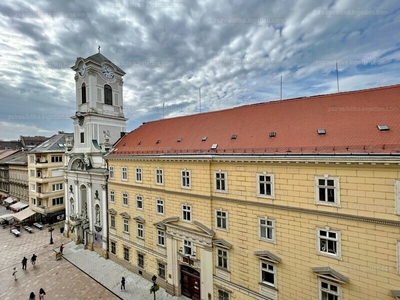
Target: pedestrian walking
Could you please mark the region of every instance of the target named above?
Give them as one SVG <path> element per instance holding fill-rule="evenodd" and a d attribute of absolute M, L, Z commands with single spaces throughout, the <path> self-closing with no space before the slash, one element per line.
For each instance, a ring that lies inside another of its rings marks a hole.
<path fill-rule="evenodd" d="M 39 300 L 44 300 L 44 297 L 46 294 L 43 288 L 40 288 L 39 293 Z"/>
<path fill-rule="evenodd" d="M 29 298 L 29 300 L 35 300 L 35 296 L 34 292 L 31 292 Z"/>
<path fill-rule="evenodd" d="M 63 254 L 63 251 L 64 247 L 62 243 L 60 246 L 60 253 Z"/>
<path fill-rule="evenodd" d="M 17 272 L 16 266 L 15 268 L 14 266 L 12 276 L 14 276 L 15 282 L 17 279 L 17 274 L 16 276 Z"/>
<path fill-rule="evenodd" d="M 26 270 L 27 266 L 27 259 L 25 256 L 22 261 L 22 269 L 25 270 Z"/>
<path fill-rule="evenodd" d="M 126 278 L 122 277 L 121 282 L 121 292 L 123 288 L 124 291 L 125 289 L 125 279 Z"/>
<path fill-rule="evenodd" d="M 31 259 L 32 266 L 33 265 L 35 265 L 37 257 L 34 253 Z"/>

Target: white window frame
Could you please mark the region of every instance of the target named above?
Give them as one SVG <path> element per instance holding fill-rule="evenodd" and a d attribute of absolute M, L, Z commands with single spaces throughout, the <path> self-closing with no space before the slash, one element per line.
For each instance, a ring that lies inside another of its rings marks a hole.
<path fill-rule="evenodd" d="M 116 191 L 112 190 L 110 192 L 110 201 L 111 203 L 115 203 L 115 192 Z"/>
<path fill-rule="evenodd" d="M 127 192 L 123 192 L 122 195 L 122 205 L 124 206 L 128 206 L 129 202 L 129 197 Z"/>
<path fill-rule="evenodd" d="M 30 155 L 29 157 L 30 161 L 31 164 L 35 163 L 35 159 L 34 155 Z"/>
<path fill-rule="evenodd" d="M 116 228 L 116 219 L 115 215 L 110 215 L 110 228 L 116 229 L 114 228 Z M 114 222 L 114 227 L 113 225 Z"/>
<path fill-rule="evenodd" d="M 341 231 L 337 230 L 333 230 L 328 227 L 322 228 L 323 227 L 318 227 L 316 228 L 317 246 L 317 254 L 319 255 L 323 255 L 323 256 L 335 258 L 340 260 L 341 258 Z M 329 241 L 335 241 L 336 243 L 336 253 L 332 253 L 328 252 L 329 250 L 325 251 L 321 250 L 321 239 L 327 240 L 329 244 Z M 329 237 L 329 233 L 333 233 L 337 235 L 335 238 Z M 321 235 L 321 231 L 323 231 L 327 232 L 327 236 Z"/>
<path fill-rule="evenodd" d="M 164 178 L 163 169 L 158 167 L 158 168 L 155 169 L 155 183 L 156 185 L 160 185 L 163 186 L 164 184 Z"/>
<path fill-rule="evenodd" d="M 163 247 L 165 247 L 165 231 L 163 230 L 157 229 L 157 245 Z M 162 243 L 159 242 L 163 241 L 162 242 Z"/>
<path fill-rule="evenodd" d="M 136 168 L 135 166 L 135 182 L 140 183 L 144 182 L 143 181 L 143 169 L 141 167 L 137 166 Z M 140 177 L 140 179 L 137 178 Z"/>
<path fill-rule="evenodd" d="M 228 250 L 223 248 L 217 247 L 216 250 L 216 266 L 221 269 L 228 271 L 230 270 L 229 263 L 230 263 L 229 256 L 229 252 Z M 227 267 L 223 266 L 223 264 L 226 260 L 226 266 Z M 223 262 L 222 261 L 222 265 L 220 265 L 220 257 Z"/>
<path fill-rule="evenodd" d="M 187 222 L 192 222 L 192 216 L 193 212 L 192 210 L 192 206 L 186 203 L 184 204 L 182 204 L 182 221 Z M 189 219 L 188 217 L 189 215 Z"/>
<path fill-rule="evenodd" d="M 128 167 L 124 166 L 122 166 L 121 169 L 121 180 L 126 181 L 128 181 Z"/>
<path fill-rule="evenodd" d="M 129 233 L 129 220 L 127 219 L 123 219 L 123 232 L 125 233 Z"/>
<path fill-rule="evenodd" d="M 265 216 L 266 217 L 260 217 L 258 218 L 259 238 L 260 240 L 273 243 L 276 243 L 276 221 Z M 264 238 L 262 235 L 262 228 L 266 228 L 265 229 L 266 236 Z M 268 232 L 269 228 L 272 236 L 272 238 L 268 238 Z M 264 222 L 264 224 L 261 223 Z"/>
<path fill-rule="evenodd" d="M 55 197 L 57 198 L 53 198 L 52 201 L 52 206 L 60 205 L 64 204 L 64 197 Z"/>
<path fill-rule="evenodd" d="M 214 191 L 217 192 L 226 193 L 228 192 L 228 188 L 227 183 L 228 185 L 227 176 L 227 172 L 225 171 L 217 170 L 219 171 L 214 171 Z M 224 189 L 221 189 L 221 183 L 224 182 Z M 218 182 L 219 180 L 219 184 L 220 188 L 218 188 Z M 222 178 L 220 177 L 222 174 L 224 178 Z M 219 178 L 217 178 L 218 176 L 219 176 Z"/>
<path fill-rule="evenodd" d="M 109 166 L 109 177 L 110 179 L 114 179 L 114 166 Z"/>
<path fill-rule="evenodd" d="M 260 282 L 265 285 L 277 288 L 277 266 L 276 264 L 269 261 L 264 260 L 260 260 Z M 263 271 L 267 272 L 268 273 L 273 274 L 274 279 L 274 283 L 273 284 L 267 281 L 264 281 L 263 278 Z M 273 270 L 272 271 L 267 268 L 263 268 L 263 264 L 265 264 L 268 266 L 272 266 L 273 268 Z"/>
<path fill-rule="evenodd" d="M 396 179 L 394 183 L 395 191 L 395 214 L 400 215 L 400 180 L 398 179 Z"/>
<path fill-rule="evenodd" d="M 30 186 L 30 190 L 34 192 L 36 192 L 36 184 L 31 184 Z"/>
<path fill-rule="evenodd" d="M 322 175 L 324 176 L 315 176 L 315 204 L 318 205 L 333 206 L 340 207 L 340 194 L 339 177 L 336 177 L 330 176 L 327 174 Z M 320 187 L 325 187 L 326 191 L 326 192 L 325 196 L 327 200 L 327 190 L 329 189 L 333 189 L 334 191 L 334 202 L 322 201 L 319 198 L 319 191 Z M 329 180 L 333 180 L 334 184 L 334 188 L 328 188 L 327 181 Z M 325 185 L 321 186 L 319 184 L 319 180 L 325 180 Z"/>
<path fill-rule="evenodd" d="M 31 201 L 32 205 L 36 205 L 36 198 L 31 198 Z"/>
<path fill-rule="evenodd" d="M 225 211 L 221 209 L 216 209 L 215 212 L 215 228 L 219 230 L 226 231 L 228 231 L 228 211 Z M 225 227 L 221 226 L 218 225 L 218 221 L 221 220 L 221 225 L 223 224 L 223 220 L 225 220 Z M 222 215 L 225 214 L 225 216 Z"/>
<path fill-rule="evenodd" d="M 141 195 L 136 195 L 136 209 L 139 210 L 143 210 L 144 203 L 143 200 L 143 196 Z M 139 203 L 141 203 L 141 207 L 139 207 Z"/>
<path fill-rule="evenodd" d="M 183 240 L 182 245 L 183 243 L 183 255 L 187 256 L 188 255 L 192 256 L 194 252 L 193 246 L 193 242 L 188 240 Z M 190 249 L 190 254 L 188 254 L 186 250 L 189 249 Z"/>
<path fill-rule="evenodd" d="M 166 273 L 167 269 L 166 268 L 166 264 L 162 262 L 157 262 L 157 273 L 160 278 L 165 279 L 166 279 Z M 161 269 L 163 269 L 164 273 L 163 271 L 164 274 L 162 275 L 160 271 Z M 159 266 L 164 266 L 161 268 L 162 267 Z"/>
<path fill-rule="evenodd" d="M 35 177 L 35 170 L 30 170 L 30 177 Z"/>
<path fill-rule="evenodd" d="M 63 189 L 63 183 L 59 183 L 55 184 L 52 184 L 52 191 L 54 192 L 58 191 L 62 191 Z"/>
<path fill-rule="evenodd" d="M 221 300 L 229 300 L 231 299 L 230 294 L 231 293 L 227 291 L 222 289 L 218 289 L 217 292 L 217 299 L 219 300 L 223 299 Z M 224 294 L 221 297 L 220 293 Z M 228 296 L 226 299 L 226 295 Z"/>
<path fill-rule="evenodd" d="M 144 239 L 144 225 L 143 223 L 139 223 L 138 221 L 137 226 L 137 238 Z"/>
<path fill-rule="evenodd" d="M 322 293 L 325 292 L 329 293 L 338 297 L 337 299 L 340 300 L 342 299 L 342 289 L 340 284 L 334 281 L 327 280 L 320 277 L 319 276 L 317 281 L 318 283 L 318 300 L 326 299 L 327 298 L 322 298 Z M 321 287 L 322 283 L 328 284 L 329 286 L 333 285 L 337 287 L 337 292 L 331 291 L 330 289 L 326 290 Z"/>
<path fill-rule="evenodd" d="M 181 188 L 187 189 L 191 189 L 191 171 L 186 169 L 182 169 L 184 170 L 181 170 Z"/>
<path fill-rule="evenodd" d="M 257 183 L 257 196 L 263 198 L 273 199 L 275 198 L 274 185 L 274 174 L 270 174 L 266 172 L 262 172 L 264 173 L 257 173 L 256 177 Z M 264 189 L 266 192 L 266 187 L 269 183 L 270 187 L 271 193 L 270 195 L 265 194 L 267 193 L 262 194 L 261 192 L 261 188 L 260 187 L 262 183 L 264 185 Z M 269 182 L 265 180 L 263 181 L 260 180 L 260 176 L 262 176 L 266 177 L 266 176 L 270 177 L 270 181 Z"/>
<path fill-rule="evenodd" d="M 156 213 L 159 215 L 164 215 L 165 212 L 164 201 L 163 199 L 157 198 L 156 201 Z"/>
<path fill-rule="evenodd" d="M 400 240 L 397 240 L 396 246 L 397 254 L 397 274 L 399 274 L 400 276 Z"/>

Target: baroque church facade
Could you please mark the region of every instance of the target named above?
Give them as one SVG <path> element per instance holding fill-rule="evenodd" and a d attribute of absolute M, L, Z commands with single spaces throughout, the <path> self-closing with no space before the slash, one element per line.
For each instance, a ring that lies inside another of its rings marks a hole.
<path fill-rule="evenodd" d="M 75 72 L 76 96 L 76 114 L 72 117 L 74 124 L 74 136 L 66 141 L 66 157 L 64 166 L 65 198 L 65 211 L 66 215 L 64 229 L 64 235 L 79 243 L 83 243 L 86 248 L 94 251 L 107 258 L 108 241 L 107 202 L 107 180 L 109 174 L 104 156 L 115 142 L 125 133 L 127 120 L 124 116 L 123 107 L 123 77 L 126 73 L 101 54 L 99 47 L 99 52 L 87 58 L 78 57 L 75 63 L 71 68 Z"/>

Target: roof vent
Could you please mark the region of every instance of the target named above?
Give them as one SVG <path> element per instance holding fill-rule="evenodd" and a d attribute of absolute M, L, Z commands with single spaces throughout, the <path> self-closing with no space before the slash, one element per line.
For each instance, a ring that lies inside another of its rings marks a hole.
<path fill-rule="evenodd" d="M 138 145 L 141 145 L 142 141 L 140 141 L 139 140 Z"/>
<path fill-rule="evenodd" d="M 202 138 L 202 141 L 206 141 L 207 140 L 207 136 L 206 136 Z"/>
<path fill-rule="evenodd" d="M 211 149 L 212 150 L 216 150 L 218 146 L 218 144 L 212 144 Z"/>
<path fill-rule="evenodd" d="M 326 134 L 326 130 L 324 129 L 318 129 L 317 132 L 319 135 L 323 135 Z"/>
<path fill-rule="evenodd" d="M 276 132 L 270 132 L 269 135 L 269 137 L 276 137 Z"/>
<path fill-rule="evenodd" d="M 156 144 L 159 144 L 161 141 L 162 140 L 157 140 Z"/>
<path fill-rule="evenodd" d="M 236 139 L 237 138 L 237 134 L 233 134 L 231 137 L 231 139 Z"/>
<path fill-rule="evenodd" d="M 381 125 L 377 125 L 377 127 L 379 130 L 380 131 L 389 131 L 390 130 L 388 126 L 383 124 Z"/>
<path fill-rule="evenodd" d="M 177 142 L 181 142 L 182 140 L 182 138 L 178 138 Z"/>

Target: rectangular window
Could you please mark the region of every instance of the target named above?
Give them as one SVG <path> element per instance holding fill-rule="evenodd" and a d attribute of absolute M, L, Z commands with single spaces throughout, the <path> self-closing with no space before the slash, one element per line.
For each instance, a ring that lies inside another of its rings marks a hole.
<path fill-rule="evenodd" d="M 140 253 L 138 253 L 138 267 L 143 268 L 144 268 L 144 255 Z"/>
<path fill-rule="evenodd" d="M 262 174 L 257 174 L 257 178 L 258 184 L 257 182 L 258 192 L 258 196 L 262 197 L 273 198 L 274 196 L 273 177 L 273 175 L 272 175 L 264 173 Z"/>
<path fill-rule="evenodd" d="M 159 214 L 164 215 L 164 200 L 160 199 L 157 199 L 156 202 L 156 213 Z"/>
<path fill-rule="evenodd" d="M 122 180 L 128 180 L 128 171 L 127 167 L 122 167 Z"/>
<path fill-rule="evenodd" d="M 129 233 L 129 220 L 125 219 L 124 218 L 123 225 L 123 232 L 125 233 Z"/>
<path fill-rule="evenodd" d="M 31 203 L 32 205 L 36 205 L 36 198 L 31 198 Z"/>
<path fill-rule="evenodd" d="M 167 278 L 165 277 L 166 273 L 166 268 L 165 264 L 161 263 L 158 263 L 158 277 L 162 278 L 163 279 Z"/>
<path fill-rule="evenodd" d="M 115 229 L 116 225 L 115 217 L 116 216 L 112 215 L 110 217 L 110 227 Z"/>
<path fill-rule="evenodd" d="M 182 205 L 182 218 L 184 221 L 191 222 L 192 218 L 191 219 L 192 210 L 191 206 L 187 204 L 183 204 L 185 205 Z"/>
<path fill-rule="evenodd" d="M 230 300 L 230 294 L 227 292 L 223 290 L 218 289 L 218 299 L 216 300 Z"/>
<path fill-rule="evenodd" d="M 142 210 L 143 208 L 143 197 L 140 195 L 136 195 L 136 207 L 137 209 Z"/>
<path fill-rule="evenodd" d="M 326 177 L 315 177 L 315 183 L 316 187 L 315 196 L 315 200 L 316 204 L 322 204 L 326 205 L 339 206 L 339 196 L 338 191 L 339 179 L 337 178 L 333 178 L 326 175 L 324 176 Z"/>
<path fill-rule="evenodd" d="M 63 197 L 59 197 L 57 198 L 53 198 L 52 201 L 52 205 L 54 206 L 58 205 L 62 205 L 64 203 L 63 201 Z"/>
<path fill-rule="evenodd" d="M 53 184 L 52 187 L 52 191 L 58 191 L 63 190 L 63 184 L 61 183 L 57 183 L 59 184 Z"/>
<path fill-rule="evenodd" d="M 259 235 L 261 240 L 263 240 L 271 242 L 275 242 L 275 221 L 267 218 L 268 217 L 263 217 L 265 218 L 259 218 Z"/>
<path fill-rule="evenodd" d="M 111 243 L 111 252 L 112 254 L 116 254 L 116 243 L 112 241 L 111 241 L 110 245 Z"/>
<path fill-rule="evenodd" d="M 319 279 L 319 295 L 321 300 L 340 300 L 340 285 L 337 284 L 330 281 Z"/>
<path fill-rule="evenodd" d="M 220 210 L 216 210 L 216 228 L 218 229 L 227 230 L 228 228 L 227 220 L 228 218 L 228 213 L 225 211 Z"/>
<path fill-rule="evenodd" d="M 181 187 L 184 188 L 188 188 L 192 187 L 189 185 L 191 185 L 190 178 L 190 171 L 188 170 L 182 170 L 181 173 Z"/>
<path fill-rule="evenodd" d="M 275 265 L 271 263 L 261 261 L 261 282 L 268 285 L 276 287 L 275 286 L 276 278 L 276 274 Z"/>
<path fill-rule="evenodd" d="M 122 196 L 122 201 L 123 199 L 122 203 L 124 206 L 128 206 L 128 195 L 127 193 L 123 193 Z"/>
<path fill-rule="evenodd" d="M 30 159 L 30 163 L 34 163 L 35 161 L 34 155 L 30 155 L 29 158 Z"/>
<path fill-rule="evenodd" d="M 113 166 L 109 166 L 109 175 L 110 179 L 114 179 L 114 167 Z"/>
<path fill-rule="evenodd" d="M 124 246 L 123 250 L 124 248 L 124 260 L 129 261 L 129 255 L 130 253 L 129 248 L 128 248 Z"/>
<path fill-rule="evenodd" d="M 217 171 L 219 172 L 215 172 L 215 190 L 220 192 L 224 192 L 227 191 L 226 181 L 227 175 L 227 173 L 225 172 Z"/>
<path fill-rule="evenodd" d="M 340 232 L 338 231 L 333 231 L 329 229 L 325 229 L 317 228 L 318 252 L 319 254 L 336 257 L 339 258 L 340 256 Z"/>
<path fill-rule="evenodd" d="M 226 250 L 217 248 L 217 266 L 226 270 L 228 270 L 228 251 Z"/>
<path fill-rule="evenodd" d="M 114 203 L 115 201 L 115 192 L 114 191 L 110 191 L 110 202 Z"/>
<path fill-rule="evenodd" d="M 163 185 L 164 181 L 163 180 L 163 169 L 159 169 L 159 168 L 155 170 L 156 178 L 156 184 L 159 185 Z"/>
<path fill-rule="evenodd" d="M 137 237 L 143 239 L 144 239 L 144 225 L 142 223 L 138 223 L 137 226 Z"/>
<path fill-rule="evenodd" d="M 138 167 L 136 167 L 135 170 L 135 178 L 136 182 L 142 182 L 142 168 Z"/>
<path fill-rule="evenodd" d="M 182 241 L 184 242 L 184 248 L 184 255 L 192 255 L 193 253 L 192 246 L 192 242 L 187 240 Z"/>
<path fill-rule="evenodd" d="M 62 156 L 51 156 L 51 162 L 54 163 L 58 162 L 62 162 Z"/>
<path fill-rule="evenodd" d="M 36 185 L 34 184 L 32 184 L 30 185 L 31 191 L 35 192 L 36 190 Z"/>
<path fill-rule="evenodd" d="M 165 244 L 165 232 L 161 230 L 157 230 L 157 243 L 159 246 L 163 246 L 164 248 Z"/>
<path fill-rule="evenodd" d="M 84 139 L 84 132 L 81 132 L 80 135 L 80 143 L 84 143 L 85 142 Z"/>
<path fill-rule="evenodd" d="M 30 177 L 34 177 L 35 175 L 35 170 L 30 170 Z"/>

